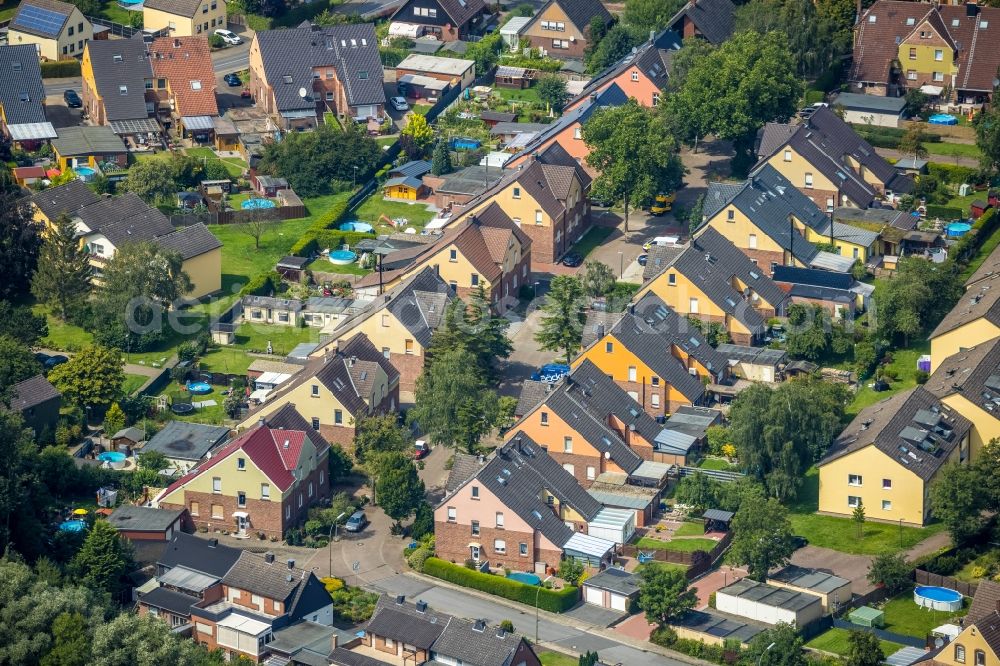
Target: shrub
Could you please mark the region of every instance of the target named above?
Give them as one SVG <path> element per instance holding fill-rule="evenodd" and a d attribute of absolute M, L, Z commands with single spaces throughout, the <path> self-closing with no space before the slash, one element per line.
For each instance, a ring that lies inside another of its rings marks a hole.
<path fill-rule="evenodd" d="M 240 296 L 253 295 L 268 295 L 276 291 L 281 283 L 281 275 L 275 271 L 265 273 L 261 273 L 251 279 L 240 291 Z"/>
<path fill-rule="evenodd" d="M 537 595 L 539 608 L 552 612 L 561 613 L 575 605 L 579 598 L 578 587 L 567 586 L 560 590 L 540 589 L 536 586 L 526 584 L 503 577 L 467 569 L 461 566 L 450 563 L 435 557 L 429 557 L 424 564 L 423 573 L 443 580 L 533 606 Z"/>
<path fill-rule="evenodd" d="M 50 61 L 40 63 L 42 79 L 49 78 L 77 77 L 81 76 L 81 61 L 74 59 Z"/>
<path fill-rule="evenodd" d="M 970 182 L 977 173 L 976 169 L 968 167 L 956 165 L 935 163 L 929 163 L 928 168 L 929 174 L 945 182 L 956 184 Z"/>
<path fill-rule="evenodd" d="M 334 227 L 340 223 L 347 212 L 348 208 L 347 202 L 339 202 L 330 208 L 326 215 L 320 217 L 313 222 L 303 235 L 291 248 L 291 254 L 297 256 L 309 256 L 316 253 L 320 248 L 321 243 L 317 238 L 318 234 Z M 337 233 L 357 235 L 364 237 L 370 237 L 370 235 L 356 232 L 341 232 Z"/>
<path fill-rule="evenodd" d="M 811 89 L 806 91 L 804 98 L 804 103 L 807 105 L 823 102 L 825 98 L 825 92 L 822 90 L 817 90 Z"/>
<path fill-rule="evenodd" d="M 214 34 L 209 35 L 208 41 L 209 45 L 212 49 L 220 49 L 225 47 L 225 43 L 221 36 L 213 33 Z"/>
<path fill-rule="evenodd" d="M 320 578 L 327 592 L 331 594 L 346 587 L 342 579 L 332 577 Z"/>
<path fill-rule="evenodd" d="M 423 572 L 424 570 L 426 561 L 433 556 L 432 551 L 426 548 L 421 547 L 414 550 L 407 559 L 409 566 L 417 572 Z"/>
<path fill-rule="evenodd" d="M 960 219 L 964 217 L 964 213 L 962 209 L 954 207 L 935 205 L 926 205 L 926 214 L 927 218 L 939 218 L 943 220 L 949 220 Z"/>

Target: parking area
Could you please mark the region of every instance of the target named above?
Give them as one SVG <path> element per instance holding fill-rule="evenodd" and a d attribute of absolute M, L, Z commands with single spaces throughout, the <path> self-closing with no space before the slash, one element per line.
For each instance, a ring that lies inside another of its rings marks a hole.
<path fill-rule="evenodd" d="M 794 552 L 791 558 L 791 563 L 803 567 L 812 568 L 852 580 L 852 593 L 864 595 L 875 588 L 866 578 L 872 556 L 854 555 L 812 545 L 808 545 Z"/>
<path fill-rule="evenodd" d="M 66 104 L 61 93 L 57 94 L 49 94 L 46 98 L 46 104 L 45 113 L 48 120 L 56 129 L 61 128 L 77 126 L 82 124 L 82 109 L 78 108 L 71 109 Z"/>

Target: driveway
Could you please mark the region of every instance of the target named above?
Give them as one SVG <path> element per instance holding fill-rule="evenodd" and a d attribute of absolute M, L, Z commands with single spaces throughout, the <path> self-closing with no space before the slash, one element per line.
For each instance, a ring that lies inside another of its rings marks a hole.
<path fill-rule="evenodd" d="M 863 595 L 874 589 L 875 586 L 868 582 L 866 576 L 873 556 L 854 555 L 812 545 L 808 545 L 794 552 L 791 558 L 791 564 L 816 569 L 851 580 L 853 593 Z"/>
<path fill-rule="evenodd" d="M 513 321 L 508 333 L 513 346 L 513 351 L 505 366 L 499 390 L 501 395 L 517 397 L 525 380 L 542 365 L 556 361 L 557 352 L 542 350 L 534 339 L 543 315 L 534 302 L 529 307 L 527 316 L 523 319 L 514 314 L 508 315 Z"/>

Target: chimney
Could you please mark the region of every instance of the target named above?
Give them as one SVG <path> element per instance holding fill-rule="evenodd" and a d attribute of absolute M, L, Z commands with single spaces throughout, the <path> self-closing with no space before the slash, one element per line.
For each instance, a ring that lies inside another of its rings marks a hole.
<path fill-rule="evenodd" d="M 605 335 L 605 324 L 602 322 L 596 325 L 596 336 L 597 340 L 602 339 Z"/>
<path fill-rule="evenodd" d="M 633 303 L 629 303 L 628 308 L 628 313 L 634 315 L 635 313 L 635 304 Z"/>
<path fill-rule="evenodd" d="M 965 3 L 966 15 L 968 17 L 974 17 L 978 15 L 979 11 L 979 7 L 975 1 L 971 1 Z"/>
<path fill-rule="evenodd" d="M 352 355 L 349 359 L 349 367 L 353 367 L 357 361 L 357 357 Z"/>
<path fill-rule="evenodd" d="M 264 554 L 264 558 L 266 563 L 269 564 L 273 564 L 275 560 L 275 555 L 274 553 L 269 551 Z"/>
<path fill-rule="evenodd" d="M 267 424 L 265 417 L 262 416 L 259 420 L 258 422 L 258 426 L 266 426 Z"/>
<path fill-rule="evenodd" d="M 181 43 L 179 39 L 177 38 L 175 38 L 173 42 L 174 49 L 175 48 L 179 48 L 181 45 Z"/>
<path fill-rule="evenodd" d="M 287 566 L 289 570 L 293 570 L 295 565 L 295 560 L 293 559 L 288 559 L 287 562 Z"/>
<path fill-rule="evenodd" d="M 425 613 L 428 606 L 426 602 L 422 600 L 418 600 L 415 607 L 418 613 Z"/>
<path fill-rule="evenodd" d="M 216 548 L 218 545 L 218 539 L 216 538 L 212 538 L 208 540 L 208 546 L 211 548 Z"/>

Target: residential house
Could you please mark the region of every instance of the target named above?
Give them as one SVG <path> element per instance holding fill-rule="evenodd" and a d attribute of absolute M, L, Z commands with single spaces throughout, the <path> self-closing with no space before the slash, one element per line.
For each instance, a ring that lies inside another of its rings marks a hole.
<path fill-rule="evenodd" d="M 382 257 L 384 271 L 377 271 L 358 280 L 354 285 L 357 295 L 376 297 L 429 266 L 465 301 L 482 286 L 488 300 L 498 312 L 503 313 L 516 302 L 519 287 L 527 283 L 531 260 L 531 240 L 511 219 L 498 203 L 492 202 L 485 208 L 465 217 L 457 223 L 447 228 L 433 243 L 404 250 Z M 398 267 L 384 270 L 385 262 L 397 262 Z"/>
<path fill-rule="evenodd" d="M 690 0 L 674 15 L 668 24 L 668 29 L 676 33 L 683 39 L 694 37 L 700 37 L 717 47 L 730 38 L 735 28 L 735 5 L 729 0 Z"/>
<path fill-rule="evenodd" d="M 329 445 L 303 422 L 297 429 L 285 429 L 273 426 L 262 416 L 259 423 L 228 443 L 169 486 L 152 501 L 157 508 L 187 508 L 197 527 L 226 529 L 240 535 L 256 533 L 281 539 L 289 528 L 304 520 L 309 507 L 329 496 L 327 461 Z"/>
<path fill-rule="evenodd" d="M 399 402 L 399 373 L 385 356 L 361 333 L 341 343 L 334 349 L 326 348 L 322 356 L 311 359 L 299 373 L 270 392 L 262 405 L 253 411 L 240 425 L 240 429 L 251 427 L 262 418 L 273 420 L 273 414 L 285 411 L 295 411 L 315 431 L 328 441 L 350 447 L 353 443 L 356 424 L 363 418 L 377 414 L 394 412 Z"/>
<path fill-rule="evenodd" d="M 766 319 L 784 315 L 788 297 L 767 275 L 763 270 L 713 227 L 707 226 L 685 248 L 657 266 L 647 268 L 652 274 L 636 294 L 637 299 L 652 291 L 678 314 L 699 319 L 708 324 L 716 323 L 724 327 L 733 343 L 746 344 L 762 341 L 767 329 Z"/>
<path fill-rule="evenodd" d="M 435 332 L 444 320 L 445 312 L 456 294 L 430 266 L 425 268 L 369 304 L 361 311 L 343 320 L 333 330 L 331 340 L 315 349 L 311 355 L 316 358 L 327 354 L 329 350 L 359 334 L 366 336 L 399 373 L 399 387 L 401 399 L 411 402 L 416 383 L 424 368 L 426 353 Z"/>
<path fill-rule="evenodd" d="M 330 112 L 342 120 L 349 119 L 364 121 L 370 118 L 381 119 L 384 115 L 385 94 L 383 84 L 384 75 L 373 24 L 352 24 L 325 27 L 311 26 L 260 31 L 255 34 L 249 53 L 250 91 L 259 108 L 271 116 L 282 130 L 316 127 L 323 113 Z"/>
<path fill-rule="evenodd" d="M 488 626 L 484 620 L 469 621 L 431 609 L 423 599 L 409 604 L 404 596 L 390 597 L 382 594 L 371 617 L 364 627 L 362 646 L 354 649 L 356 656 L 373 655 L 372 664 L 395 663 L 399 660 L 406 663 L 466 664 L 470 666 L 540 666 L 540 662 L 527 640 L 519 634 Z M 336 661 L 336 653 L 334 664 L 342 663 L 357 666 L 369 663 L 365 661 Z"/>
<path fill-rule="evenodd" d="M 0 46 L 0 132 L 10 140 L 27 148 L 36 148 L 46 140 L 55 138 L 57 134 L 51 123 L 47 121 L 45 113 L 45 95 L 36 48 L 31 43 L 22 45 Z"/>
<path fill-rule="evenodd" d="M 72 217 L 76 212 L 101 200 L 97 194 L 81 180 L 75 179 L 62 185 L 48 188 L 32 195 L 30 199 L 33 212 L 33 219 L 41 224 L 44 229 L 52 226 L 60 215 L 65 214 Z M 4 52 L 0 47 L 0 53 Z"/>
<path fill-rule="evenodd" d="M 837 95 L 834 105 L 843 109 L 843 120 L 848 123 L 895 128 L 900 126 L 903 118 L 906 101 L 903 97 L 885 97 L 874 95 L 851 93 L 844 92 Z"/>
<path fill-rule="evenodd" d="M 886 208 L 874 209 L 865 209 L 845 207 L 836 207 L 833 212 L 833 221 L 878 233 L 878 240 L 874 253 L 875 259 L 869 264 L 877 269 L 885 264 L 884 256 L 897 257 L 903 253 L 903 240 L 907 233 L 915 229 L 919 218 L 908 212 Z"/>
<path fill-rule="evenodd" d="M 531 47 L 540 49 L 558 59 L 567 58 L 582 58 L 591 44 L 590 29 L 593 21 L 597 19 L 607 26 L 612 22 L 612 16 L 599 0 L 548 0 L 531 19 L 520 33 L 520 37 L 529 41 Z"/>
<path fill-rule="evenodd" d="M 932 370 L 936 370 L 943 361 L 961 351 L 986 342 L 1000 335 L 1000 271 L 996 270 L 1000 262 L 1000 250 L 994 250 L 979 269 L 965 283 L 965 293 L 930 334 Z"/>
<path fill-rule="evenodd" d="M 252 295 L 242 297 L 243 322 L 286 326 L 297 327 L 304 305 L 301 300 Z"/>
<path fill-rule="evenodd" d="M 78 166 L 86 166 L 96 169 L 123 170 L 128 167 L 128 148 L 121 139 L 108 126 L 79 126 L 62 128 L 58 132 L 59 136 L 51 140 L 55 160 L 59 170 L 74 169 Z"/>
<path fill-rule="evenodd" d="M 201 141 L 213 139 L 214 119 L 220 115 L 216 99 L 216 79 L 207 36 L 169 37 L 158 37 L 149 45 L 149 55 L 154 80 L 153 91 L 158 107 L 158 113 L 165 121 L 165 126 L 173 124 L 180 138 L 196 137 Z"/>
<path fill-rule="evenodd" d="M 209 452 L 219 447 L 229 439 L 230 429 L 222 426 L 213 426 L 181 421 L 169 420 L 161 430 L 151 437 L 143 448 L 143 452 L 158 452 L 166 457 L 169 468 L 181 474 L 185 474 L 207 457 Z"/>
<path fill-rule="evenodd" d="M 486 27 L 489 11 L 484 0 L 405 0 L 390 18 L 390 34 L 414 39 L 426 35 L 433 36 L 444 42 L 464 40 L 471 35 L 479 33 Z"/>
<path fill-rule="evenodd" d="M 443 559 L 461 562 L 469 559 L 519 571 L 536 571 L 540 567 L 555 567 L 566 556 L 584 559 L 595 566 L 607 560 L 615 545 L 613 541 L 587 535 L 588 524 L 602 511 L 601 504 L 584 490 L 577 480 L 528 435 L 518 430 L 507 443 L 494 451 L 469 477 L 454 484 L 455 488 L 444 497 L 435 509 L 436 554 Z"/>
<path fill-rule="evenodd" d="M 61 405 L 61 393 L 42 375 L 40 374 L 14 384 L 11 390 L 9 409 L 20 414 L 24 422 L 24 427 L 31 429 L 35 437 L 45 441 L 54 436 L 59 417 L 59 412 Z"/>
<path fill-rule="evenodd" d="M 724 343 L 717 346 L 717 351 L 727 359 L 732 376 L 747 380 L 774 383 L 782 380 L 781 370 L 787 362 L 787 354 L 784 350 Z"/>
<path fill-rule="evenodd" d="M 435 205 L 444 211 L 449 211 L 455 207 L 466 204 L 487 191 L 504 177 L 503 169 L 492 167 L 488 163 L 482 166 L 476 165 L 463 168 L 443 176 L 434 176 L 428 172 L 422 179 L 425 186 L 433 192 Z M 441 226 L 448 223 L 444 222 Z"/>
<path fill-rule="evenodd" d="M 662 417 L 671 413 L 681 406 L 700 404 L 707 399 L 704 383 L 717 383 L 729 374 L 727 359 L 717 352 L 705 339 L 697 327 L 668 307 L 655 293 L 647 292 L 638 302 L 629 305 L 625 313 L 620 315 L 616 322 L 598 324 L 594 332 L 585 336 L 583 352 L 573 361 L 573 368 L 588 360 L 610 377 L 653 417 Z"/>
<path fill-rule="evenodd" d="M 20 4 L 10 21 L 6 43 L 14 46 L 31 45 L 35 47 L 36 58 L 52 61 L 76 57 L 83 54 L 85 44 L 93 38 L 93 29 L 90 22 L 75 5 L 57 0 L 26 0 Z"/>
<path fill-rule="evenodd" d="M 329 331 L 337 327 L 340 322 L 358 313 L 371 302 L 367 299 L 356 299 L 332 296 L 328 297 L 317 297 L 306 298 L 302 312 L 302 319 L 306 325 L 321 328 L 320 335 L 324 335 Z"/>
<path fill-rule="evenodd" d="M 968 615 L 962 618 L 960 633 L 951 640 L 938 645 L 915 663 L 921 666 L 963 666 L 970 664 L 985 666 L 997 663 L 1000 658 L 1000 585 L 986 578 L 977 586 Z"/>
<path fill-rule="evenodd" d="M 146 31 L 161 31 L 167 28 L 170 37 L 187 37 L 199 35 L 208 36 L 214 33 L 216 29 L 225 29 L 227 25 L 227 13 L 226 0 L 150 0 L 143 3 L 143 26 Z"/>
<path fill-rule="evenodd" d="M 120 536 L 132 542 L 143 541 L 172 541 L 175 533 L 184 531 L 193 533 L 194 527 L 186 509 L 171 510 L 124 504 L 117 507 L 108 518 L 108 523 L 118 530 Z"/>
<path fill-rule="evenodd" d="M 757 151 L 758 160 L 769 164 L 823 210 L 830 212 L 837 206 L 868 208 L 874 203 L 888 197 L 909 194 L 915 189 L 912 177 L 899 173 L 844 121 L 831 109 L 824 107 L 799 124 L 768 123 L 761 131 Z"/>
<path fill-rule="evenodd" d="M 696 238 L 709 226 L 727 238 L 769 275 L 779 266 L 811 267 L 838 272 L 849 272 L 856 262 L 868 263 L 877 248 L 878 233 L 832 221 L 828 213 L 824 214 L 810 198 L 801 192 L 784 176 L 767 162 L 752 172 L 745 183 L 738 185 L 726 183 L 711 183 L 705 199 L 702 223 L 694 233 Z"/>
<path fill-rule="evenodd" d="M 99 125 L 109 125 L 113 131 L 129 144 L 155 145 L 162 129 L 153 114 L 156 103 L 145 96 L 152 85 L 153 75 L 145 43 L 140 39 L 92 40 L 86 44 L 82 64 L 82 100 L 92 123 Z"/>
<path fill-rule="evenodd" d="M 190 299 L 197 299 L 219 292 L 222 288 L 222 243 L 204 224 L 199 223 L 186 227 L 181 227 L 170 233 L 157 237 L 153 241 L 161 250 L 178 253 L 182 260 L 182 269 L 189 277 L 192 283 L 192 290 L 184 296 Z"/>
<path fill-rule="evenodd" d="M 855 28 L 853 64 L 847 76 L 854 89 L 872 94 L 892 97 L 901 96 L 907 89 L 920 89 L 933 96 L 943 96 L 944 101 L 972 105 L 990 101 L 995 85 L 1000 56 L 996 49 L 976 48 L 985 43 L 991 43 L 1000 20 L 1000 9 L 977 3 L 955 4 L 909 3 L 896 0 L 879 0 L 860 15 Z"/>
<path fill-rule="evenodd" d="M 967 461 L 969 457 L 972 422 L 922 386 L 895 394 L 862 410 L 835 440 L 819 464 L 819 512 L 849 517 L 860 503 L 864 507 L 867 520 L 923 526 L 931 515 L 928 490 L 945 464 Z"/>
<path fill-rule="evenodd" d="M 424 87 L 435 92 L 421 97 L 438 96 L 455 87 L 463 89 L 472 85 L 476 78 L 475 61 L 464 59 L 440 57 L 426 54 L 411 53 L 396 66 L 396 78 L 401 94 L 407 97 L 417 97 L 405 89 L 411 87 L 415 88 Z M 421 79 L 428 79 L 446 84 L 444 87 L 426 86 Z"/>
<path fill-rule="evenodd" d="M 774 282 L 783 290 L 787 292 L 792 303 L 822 306 L 835 320 L 854 318 L 856 314 L 867 309 L 874 287 L 869 284 L 856 281 L 851 274 L 813 269 L 782 266 L 777 266 L 772 275 Z"/>

